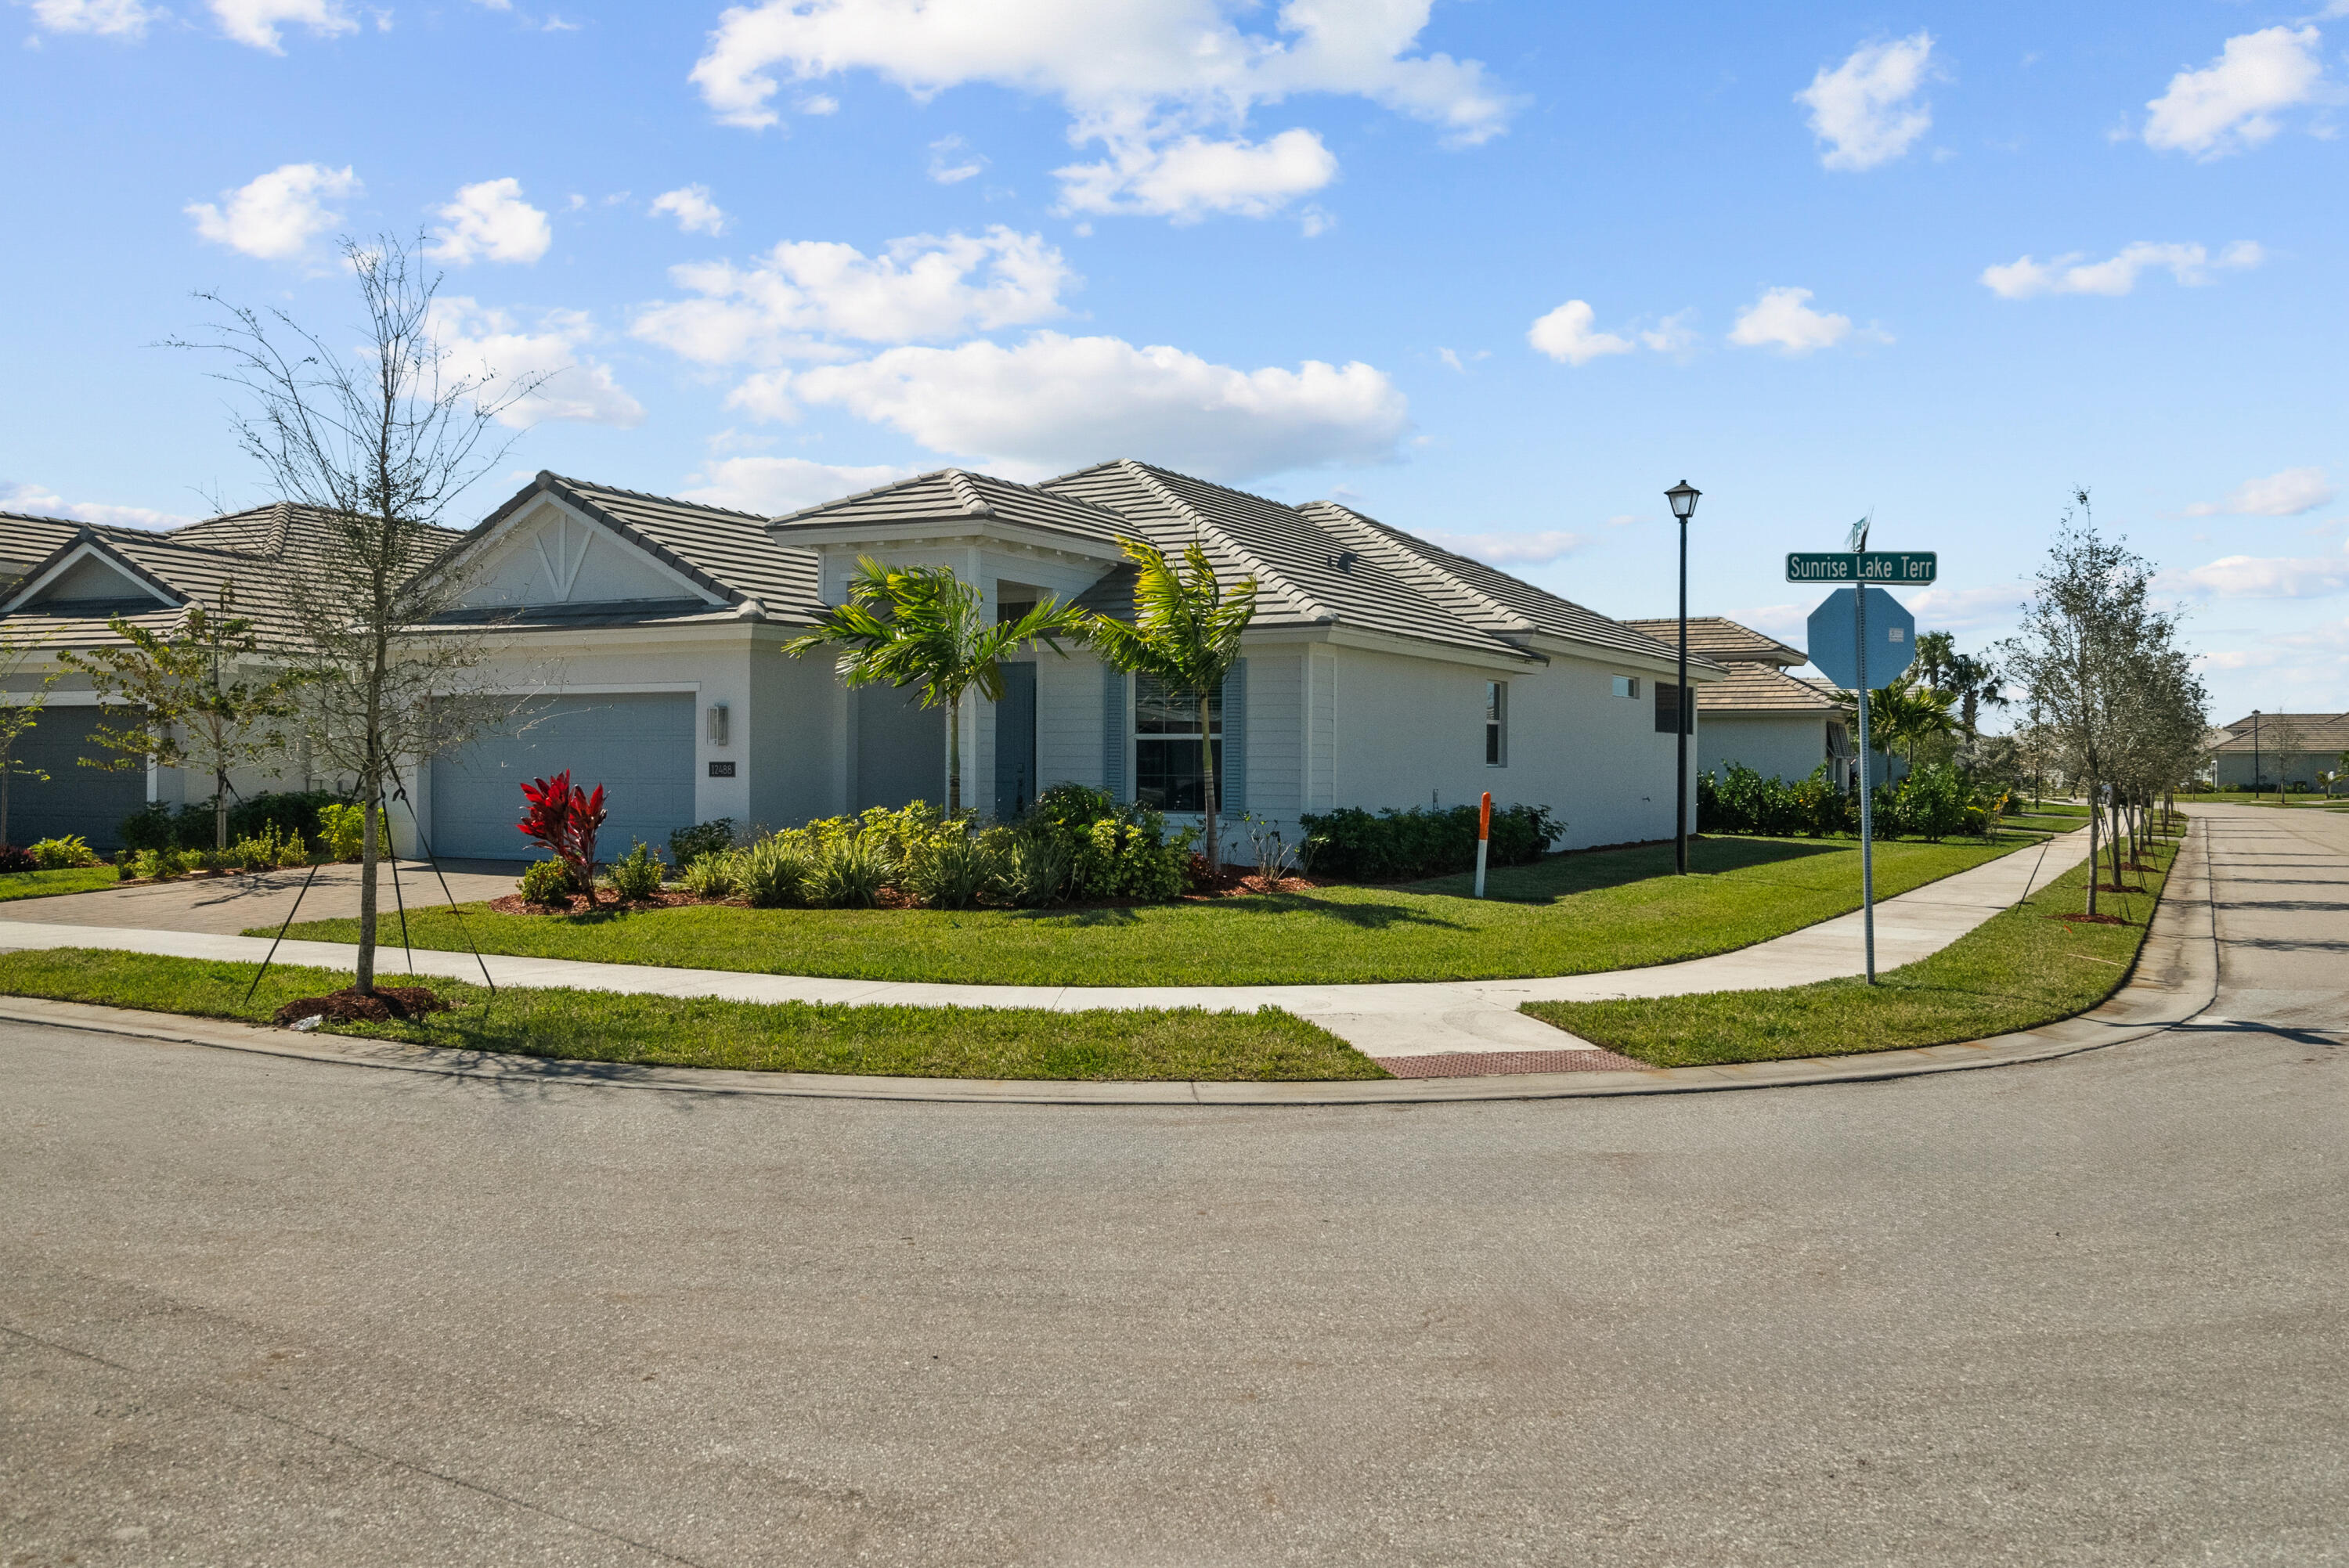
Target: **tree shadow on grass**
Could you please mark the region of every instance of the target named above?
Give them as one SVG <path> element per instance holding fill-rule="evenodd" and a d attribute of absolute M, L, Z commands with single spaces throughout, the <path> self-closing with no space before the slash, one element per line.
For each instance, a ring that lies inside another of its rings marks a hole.
<path fill-rule="evenodd" d="M 1384 931 L 1411 926 L 1454 931 L 1469 929 L 1466 923 L 1445 918 L 1412 903 L 1331 899 L 1307 893 L 1281 892 L 1223 899 L 1188 908 L 1211 910 L 1219 914 L 1257 917 L 1304 914 L 1363 930 Z M 1010 920 L 1056 930 L 1139 925 L 1143 910 L 1139 907 L 1118 906 L 1073 910 L 1014 911 Z"/>

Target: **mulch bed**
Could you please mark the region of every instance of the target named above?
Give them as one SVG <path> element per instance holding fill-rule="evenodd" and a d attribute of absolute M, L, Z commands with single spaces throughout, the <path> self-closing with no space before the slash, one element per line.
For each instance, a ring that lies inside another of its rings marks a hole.
<path fill-rule="evenodd" d="M 2068 924 L 2089 923 L 2121 925 L 2132 923 L 2118 916 L 2101 913 L 2091 915 L 2079 913 L 2064 914 L 2050 913 L 2043 918 Z"/>
<path fill-rule="evenodd" d="M 574 893 L 564 903 L 532 903 L 514 892 L 488 902 L 488 909 L 499 914 L 571 916 L 704 905 L 750 907 L 740 894 L 719 899 L 703 899 L 685 891 L 666 889 L 651 899 L 619 901 L 605 891 L 593 899 Z M 1204 886 L 1195 882 L 1191 891 L 1180 895 L 1179 902 L 1204 902 L 1272 892 L 1295 893 L 1310 892 L 1334 884 L 1329 881 L 1292 875 L 1269 885 L 1255 872 L 1227 872 L 1217 883 Z M 1056 911 L 1143 907 L 1145 900 L 1113 899 L 1050 906 Z M 884 910 L 911 910 L 922 907 L 910 896 L 894 888 L 883 890 L 874 907 Z"/>
<path fill-rule="evenodd" d="M 563 903 L 527 902 L 518 893 L 505 895 L 489 902 L 489 909 L 502 914 L 538 914 L 570 915 L 675 907 L 715 901 L 700 901 L 689 892 L 665 891 L 649 899 L 622 901 L 605 892 L 591 896 L 574 893 Z"/>
<path fill-rule="evenodd" d="M 283 1026 L 311 1016 L 323 1016 L 332 1022 L 380 1022 L 418 1017 L 436 1012 L 451 1010 L 451 1004 L 424 986 L 378 986 L 371 995 L 362 995 L 354 986 L 323 995 L 301 998 L 285 1004 L 274 1014 L 274 1021 Z"/>

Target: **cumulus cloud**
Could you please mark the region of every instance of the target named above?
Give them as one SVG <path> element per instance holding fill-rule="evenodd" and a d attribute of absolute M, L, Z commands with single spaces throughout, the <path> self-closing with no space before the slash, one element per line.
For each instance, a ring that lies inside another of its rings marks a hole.
<path fill-rule="evenodd" d="M 1253 108 L 1311 92 L 1361 97 L 1439 127 L 1447 144 L 1475 145 L 1503 131 L 1512 107 L 1476 63 L 1417 50 L 1432 0 L 1340 5 L 1294 0 L 1275 11 L 1271 31 L 1249 31 L 1241 24 L 1265 13 L 1248 0 L 1124 0 L 1112 5 L 1072 0 L 771 0 L 725 12 L 691 77 L 720 120 L 750 128 L 775 124 L 782 77 L 799 84 L 868 70 L 923 98 L 958 85 L 984 82 L 1060 100 L 1071 116 L 1073 144 L 1102 143 L 1107 158 L 1062 170 L 1070 210 L 1191 215 L 1212 211 L 1259 215 L 1328 181 L 1336 165 L 1318 138 L 1253 143 L 1237 137 Z M 1231 191 L 1226 205 L 1202 199 L 1218 188 Z"/>
<path fill-rule="evenodd" d="M 586 313 L 557 310 L 543 313 L 533 330 L 504 311 L 485 307 L 469 296 L 444 296 L 434 303 L 429 329 L 449 356 L 447 367 L 452 375 L 492 379 L 504 387 L 537 377 L 535 389 L 501 410 L 500 422 L 516 429 L 555 419 L 631 428 L 643 421 L 644 409 L 618 383 L 610 368 L 583 352 L 597 335 Z"/>
<path fill-rule="evenodd" d="M 2178 150 L 2205 161 L 2249 150 L 2272 138 L 2280 129 L 2275 112 L 2313 101 L 2321 90 L 2320 32 L 2314 26 L 2277 26 L 2227 39 L 2220 56 L 2202 69 L 2177 72 L 2161 97 L 2150 101 L 2143 136 L 2147 145 L 2158 150 Z"/>
<path fill-rule="evenodd" d="M 1928 77 L 1933 38 L 1922 31 L 1903 39 L 1863 45 L 1835 68 L 1820 67 L 1809 87 L 1795 95 L 1795 101 L 1809 108 L 1808 126 L 1825 146 L 1821 162 L 1829 169 L 1863 171 L 1900 157 L 1930 128 L 1930 107 L 1917 99 Z"/>
<path fill-rule="evenodd" d="M 1904 590 L 1899 597 L 1921 624 L 1955 632 L 2011 625 L 2018 617 L 2024 594 L 2020 584 L 1967 588 L 1938 584 L 1912 593 Z"/>
<path fill-rule="evenodd" d="M 2084 253 L 2070 253 L 2043 263 L 2027 254 L 2013 263 L 1986 267 L 1980 280 L 2000 297 L 2017 300 L 2052 294 L 2075 294 L 2116 296 L 2131 294 L 2140 273 L 2149 270 L 2168 270 L 2178 284 L 2191 286 L 2211 283 L 2213 269 L 2244 269 L 2258 266 L 2264 259 L 2263 248 L 2252 242 L 2239 242 L 2225 248 L 2214 260 L 2199 243 L 2162 243 L 2139 241 L 2103 262 L 2086 262 Z"/>
<path fill-rule="evenodd" d="M 717 235 L 723 232 L 728 217 L 715 202 L 708 187 L 697 183 L 659 194 L 651 203 L 651 212 L 669 215 L 675 219 L 681 232 Z"/>
<path fill-rule="evenodd" d="M 451 201 L 436 211 L 444 226 L 435 230 L 429 254 L 454 265 L 466 265 L 477 260 L 523 263 L 536 263 L 551 246 L 552 228 L 546 213 L 523 201 L 521 181 L 512 177 L 463 185 Z"/>
<path fill-rule="evenodd" d="M 1409 424 L 1406 397 L 1383 373 L 1359 362 L 1339 366 L 1309 360 L 1296 368 L 1236 369 L 1169 346 L 1138 347 L 1111 336 L 1074 338 L 1047 330 L 1011 348 L 979 340 L 947 348 L 900 346 L 862 362 L 802 370 L 771 388 L 805 404 L 831 406 L 900 431 L 931 449 L 979 460 L 1013 476 L 1037 478 L 1115 455 L 1136 454 L 1210 478 L 1238 480 L 1334 463 L 1390 461 Z"/>
<path fill-rule="evenodd" d="M 746 267 L 720 261 L 672 267 L 671 280 L 700 297 L 648 306 L 634 321 L 634 334 L 701 364 L 719 364 L 846 356 L 835 340 L 897 345 L 958 335 L 969 331 L 1033 324 L 1065 314 L 1060 295 L 1079 282 L 1059 251 L 1036 234 L 1021 234 L 999 224 L 981 235 L 913 236 L 892 241 L 878 256 L 868 256 L 847 243 L 785 241 Z"/>
<path fill-rule="evenodd" d="M 1495 533 L 1455 534 L 1434 531 L 1423 532 L 1423 537 L 1451 552 L 1496 566 L 1527 566 L 1544 564 L 1559 560 L 1588 542 L 1584 536 L 1568 531 L 1547 531 L 1529 533 Z"/>
<path fill-rule="evenodd" d="M 2279 517 L 2299 516 L 2332 502 L 2337 494 L 2322 469 L 2311 466 L 2289 469 L 2267 477 L 2245 481 L 2221 501 L 2199 503 L 2185 508 L 2186 516 L 2240 515 Z"/>
<path fill-rule="evenodd" d="M 36 27 L 49 32 L 86 34 L 134 40 L 142 38 L 150 23 L 169 15 L 166 10 L 140 4 L 140 0 L 31 0 L 30 6 Z"/>
<path fill-rule="evenodd" d="M 357 194 L 362 186 L 349 165 L 338 170 L 316 163 L 285 164 L 223 195 L 223 204 L 194 203 L 185 208 L 202 238 L 262 259 L 283 260 L 301 256 L 314 238 L 340 222 L 340 214 L 326 210 L 326 201 Z"/>
<path fill-rule="evenodd" d="M 771 517 L 884 485 L 910 475 L 916 470 L 891 466 L 839 466 L 794 458 L 740 456 L 712 461 L 688 480 L 689 487 L 680 492 L 684 499 L 754 512 Z"/>
<path fill-rule="evenodd" d="M 977 176 L 983 171 L 988 160 L 971 150 L 960 135 L 951 134 L 929 143 L 928 177 L 936 183 L 952 185 Z"/>
<path fill-rule="evenodd" d="M 1772 287 L 1737 315 L 1728 340 L 1740 346 L 1771 346 L 1795 356 L 1837 345 L 1851 335 L 1853 323 L 1845 315 L 1819 312 L 1807 305 L 1814 293 L 1805 288 Z"/>
<path fill-rule="evenodd" d="M 2349 548 L 2341 552 L 2325 556 L 2296 558 L 2230 555 L 2198 567 L 2159 573 L 2155 582 L 2156 589 L 2201 599 L 2236 599 L 2317 598 L 2349 592 Z"/>
<path fill-rule="evenodd" d="M 235 41 L 274 53 L 283 54 L 281 26 L 296 25 L 321 37 L 357 31 L 358 24 L 340 0 L 209 0 L 210 8 L 225 35 Z"/>
<path fill-rule="evenodd" d="M 1116 141 L 1108 159 L 1054 170 L 1063 184 L 1060 210 L 1065 212 L 1132 213 L 1165 216 L 1183 225 L 1216 213 L 1253 217 L 1272 216 L 1299 198 L 1320 191 L 1337 176 L 1338 161 L 1314 131 L 1292 128 L 1261 143 L 1187 136 L 1161 145 L 1135 139 Z"/>
<path fill-rule="evenodd" d="M 90 502 L 70 502 L 43 485 L 0 480 L 0 510 L 98 524 L 155 530 L 171 529 L 196 520 L 190 517 L 146 508 Z"/>
<path fill-rule="evenodd" d="M 1595 311 L 1586 301 L 1576 299 L 1566 302 L 1535 321 L 1527 332 L 1527 341 L 1535 349 L 1559 362 L 1578 366 L 1599 357 L 1633 352 L 1637 346 L 1630 338 L 1594 330 Z"/>

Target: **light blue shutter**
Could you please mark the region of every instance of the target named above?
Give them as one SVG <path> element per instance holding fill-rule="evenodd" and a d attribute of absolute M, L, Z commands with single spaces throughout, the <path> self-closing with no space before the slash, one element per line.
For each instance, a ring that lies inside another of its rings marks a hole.
<path fill-rule="evenodd" d="M 1246 680 L 1248 663 L 1245 658 L 1236 661 L 1222 685 L 1222 766 L 1218 778 L 1218 807 L 1237 813 L 1246 810 L 1247 777 Z"/>
<path fill-rule="evenodd" d="M 1126 677 L 1122 671 L 1103 665 L 1103 686 L 1102 788 L 1117 801 L 1126 799 L 1125 761 L 1128 724 L 1126 717 Z"/>

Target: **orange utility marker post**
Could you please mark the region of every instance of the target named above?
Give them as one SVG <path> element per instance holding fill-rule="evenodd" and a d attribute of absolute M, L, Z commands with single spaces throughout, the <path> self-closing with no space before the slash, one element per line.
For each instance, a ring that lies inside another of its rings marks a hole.
<path fill-rule="evenodd" d="M 1481 900 L 1485 893 L 1492 803 L 1491 792 L 1484 792 L 1481 800 L 1474 896 Z"/>

